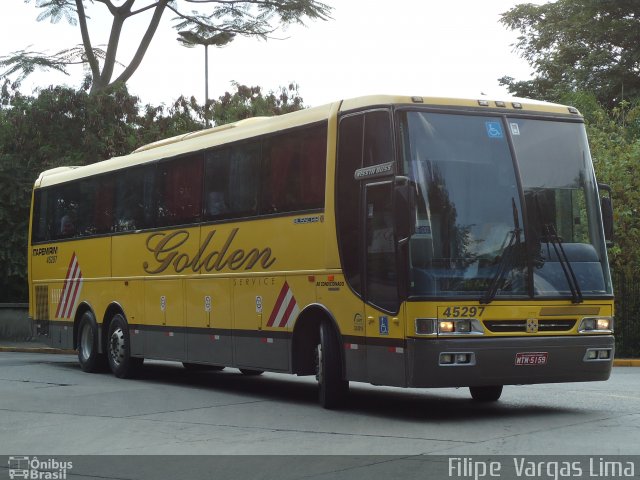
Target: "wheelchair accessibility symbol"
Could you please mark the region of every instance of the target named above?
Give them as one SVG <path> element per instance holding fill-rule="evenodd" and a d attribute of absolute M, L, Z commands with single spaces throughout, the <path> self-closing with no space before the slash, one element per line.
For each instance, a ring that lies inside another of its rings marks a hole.
<path fill-rule="evenodd" d="M 503 138 L 503 132 L 501 123 L 496 121 L 488 121 L 485 122 L 487 133 L 490 138 Z"/>

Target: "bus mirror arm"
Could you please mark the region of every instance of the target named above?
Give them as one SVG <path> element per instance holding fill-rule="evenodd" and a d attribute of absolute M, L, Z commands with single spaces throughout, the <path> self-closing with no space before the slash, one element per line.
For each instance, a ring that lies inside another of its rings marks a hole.
<path fill-rule="evenodd" d="M 602 183 L 598 183 L 598 188 L 600 195 L 600 202 L 605 239 L 607 247 L 613 246 L 614 242 L 614 219 L 612 201 L 612 190 L 609 185 Z M 602 192 L 606 192 L 608 195 L 602 195 Z"/>

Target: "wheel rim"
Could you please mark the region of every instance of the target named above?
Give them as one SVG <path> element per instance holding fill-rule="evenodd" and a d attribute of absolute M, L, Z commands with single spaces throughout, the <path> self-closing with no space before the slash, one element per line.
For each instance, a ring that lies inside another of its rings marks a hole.
<path fill-rule="evenodd" d="M 113 362 L 115 366 L 119 366 L 124 360 L 126 355 L 125 342 L 125 337 L 124 333 L 122 329 L 118 327 L 112 333 L 110 339 L 109 345 L 109 349 L 110 357 Z"/>
<path fill-rule="evenodd" d="M 323 335 L 321 330 L 320 335 L 320 343 L 316 347 L 316 378 L 320 385 L 322 384 L 324 375 L 323 371 L 324 369 L 323 360 L 322 343 L 322 339 Z"/>
<path fill-rule="evenodd" d="M 93 350 L 93 332 L 91 327 L 89 324 L 85 324 L 82 329 L 80 337 L 80 352 L 83 360 L 87 360 L 91 357 Z"/>

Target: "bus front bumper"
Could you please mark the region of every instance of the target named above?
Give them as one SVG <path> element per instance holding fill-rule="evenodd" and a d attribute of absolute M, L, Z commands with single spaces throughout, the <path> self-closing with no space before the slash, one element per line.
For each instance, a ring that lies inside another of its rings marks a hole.
<path fill-rule="evenodd" d="M 595 381 L 607 380 L 610 376 L 614 353 L 614 337 L 610 335 L 577 336 L 523 337 L 444 339 L 407 339 L 407 378 L 409 387 L 453 387 Z"/>

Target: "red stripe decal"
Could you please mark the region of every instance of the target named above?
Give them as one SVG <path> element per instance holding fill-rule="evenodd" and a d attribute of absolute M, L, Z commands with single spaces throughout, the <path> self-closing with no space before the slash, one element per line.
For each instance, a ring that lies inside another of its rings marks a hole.
<path fill-rule="evenodd" d="M 56 317 L 60 319 L 61 310 L 63 301 L 68 288 L 68 285 L 71 271 L 74 264 L 74 261 L 76 257 L 74 252 L 71 258 L 68 268 L 63 288 L 61 294 L 56 312 Z"/>
<path fill-rule="evenodd" d="M 79 288 L 82 280 L 82 273 L 78 271 L 78 277 L 74 281 L 73 289 L 68 301 L 68 307 L 65 316 L 66 318 L 70 318 L 79 292 Z"/>
<path fill-rule="evenodd" d="M 296 302 L 294 297 L 292 296 L 290 301 L 284 314 L 280 322 L 279 327 L 284 327 L 287 323 L 292 312 L 296 305 Z"/>
<path fill-rule="evenodd" d="M 289 289 L 287 281 L 286 280 L 279 294 L 278 298 L 270 316 L 269 320 L 267 323 L 267 327 L 272 327 L 279 312 L 285 297 Z"/>

